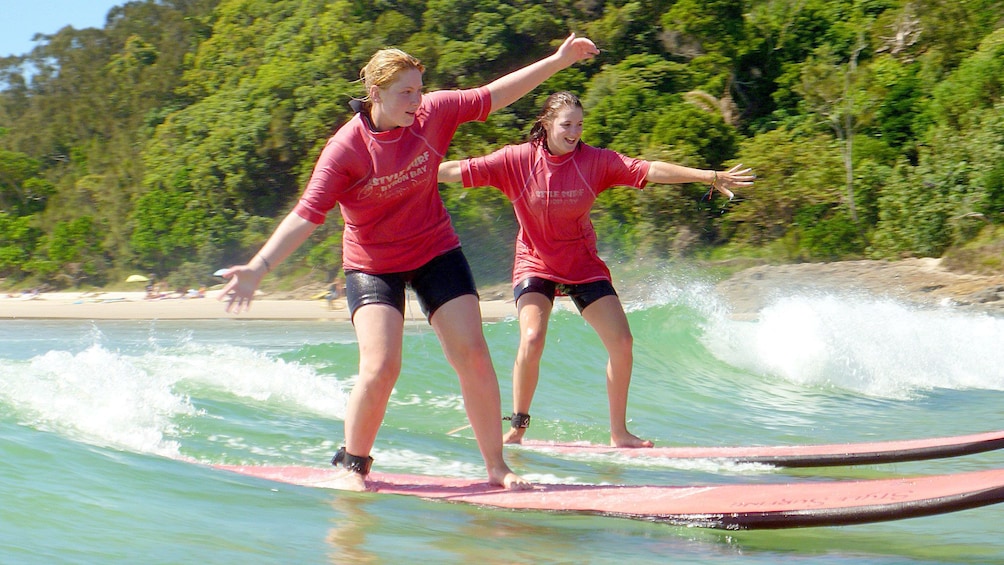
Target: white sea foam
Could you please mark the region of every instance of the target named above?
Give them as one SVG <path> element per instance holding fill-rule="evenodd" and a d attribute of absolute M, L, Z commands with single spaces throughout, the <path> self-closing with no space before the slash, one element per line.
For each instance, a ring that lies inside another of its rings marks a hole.
<path fill-rule="evenodd" d="M 143 363 L 153 372 L 170 372 L 178 383 L 196 384 L 255 402 L 326 417 L 343 418 L 347 397 L 344 383 L 328 376 L 319 375 L 313 368 L 276 358 L 238 346 L 215 345 L 200 347 L 193 346 L 181 354 L 176 351 L 164 351 L 152 353 L 143 357 Z"/>
<path fill-rule="evenodd" d="M 22 363 L 4 362 L 0 369 L 0 396 L 22 420 L 37 428 L 54 431 L 88 443 L 145 453 L 173 456 L 179 451 L 177 442 L 166 437 L 174 432 L 173 416 L 194 414 L 195 410 L 187 398 L 173 392 L 171 378 L 165 375 L 148 372 L 133 359 L 127 358 L 98 346 L 93 346 L 79 353 L 51 351 Z"/>
<path fill-rule="evenodd" d="M 153 347 L 141 353 L 112 350 L 99 343 L 77 352 L 52 350 L 25 360 L 5 360 L 0 363 L 0 401 L 20 421 L 38 429 L 53 431 L 79 441 L 117 449 L 176 457 L 180 452 L 178 420 L 184 417 L 209 417 L 198 410 L 189 397 L 193 390 L 237 397 L 248 402 L 268 405 L 273 410 L 303 412 L 329 417 L 343 418 L 347 395 L 343 383 L 332 377 L 319 375 L 311 368 L 269 357 L 241 347 L 224 345 L 206 346 L 182 345 L 184 353 Z"/>
<path fill-rule="evenodd" d="M 704 341 L 709 350 L 722 360 L 750 372 L 778 377 L 797 384 L 835 386 L 878 397 L 891 398 L 908 397 L 917 391 L 937 388 L 1004 390 L 1004 319 L 987 315 L 966 313 L 948 309 L 924 309 L 889 300 L 822 294 L 795 294 L 781 298 L 762 310 L 756 321 L 744 322 L 732 320 L 720 313 L 710 316 Z"/>

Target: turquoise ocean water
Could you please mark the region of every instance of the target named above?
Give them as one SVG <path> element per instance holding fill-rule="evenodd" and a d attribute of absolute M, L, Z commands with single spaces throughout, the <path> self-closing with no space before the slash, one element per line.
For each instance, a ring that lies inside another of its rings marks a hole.
<path fill-rule="evenodd" d="M 353 331 L 344 323 L 255 321 L 229 318 L 211 321 L 0 321 L 0 563 L 765 563 L 1004 563 L 1004 504 L 940 516 L 868 525 L 761 532 L 722 532 L 613 518 L 492 510 L 400 497 L 292 487 L 229 474 L 196 463 L 325 465 L 341 442 L 344 407 L 358 361 Z M 654 281 L 628 311 L 636 342 L 636 367 L 629 410 L 632 431 L 663 445 L 741 445 L 870 441 L 973 433 L 1004 428 L 1004 318 L 914 308 L 886 300 L 808 294 L 781 296 L 754 321 L 733 320 L 708 283 L 667 277 Z M 469 430 L 447 434 L 466 423 L 456 380 L 425 322 L 408 321 L 404 367 L 373 454 L 379 471 L 483 477 L 483 466 Z M 507 449 L 510 465 L 534 480 L 675 485 L 840 480 L 965 471 L 1004 466 L 1004 451 L 940 461 L 794 471 L 759 466 L 567 457 Z M 593 332 L 571 311 L 555 312 L 528 438 L 604 441 L 608 438 L 603 351 Z M 504 413 L 510 411 L 510 369 L 518 335 L 512 319 L 485 324 L 500 380 Z"/>

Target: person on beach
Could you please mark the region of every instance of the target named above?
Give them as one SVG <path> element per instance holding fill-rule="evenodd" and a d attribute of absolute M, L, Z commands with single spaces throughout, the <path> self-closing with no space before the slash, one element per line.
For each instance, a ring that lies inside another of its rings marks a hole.
<path fill-rule="evenodd" d="M 336 306 L 335 302 L 342 294 L 342 289 L 344 285 L 340 276 L 331 282 L 324 297 L 327 302 L 329 310 L 334 310 L 342 306 Z"/>
<path fill-rule="evenodd" d="M 372 460 L 370 453 L 401 367 L 406 285 L 412 288 L 449 361 L 459 377 L 465 408 L 488 472 L 488 482 L 511 489 L 532 488 L 528 482 L 511 471 L 503 457 L 499 386 L 483 333 L 477 290 L 467 261 L 438 191 L 437 169 L 459 124 L 473 120 L 484 121 L 490 113 L 508 106 L 560 70 L 599 53 L 592 41 L 571 34 L 553 54 L 476 89 L 423 93 L 423 64 L 397 48 L 378 51 L 360 73 L 368 97 L 353 103 L 358 113 L 329 139 L 318 160 L 299 203 L 247 264 L 231 267 L 223 276 L 230 279 L 220 293 L 228 312 L 248 309 L 262 278 L 304 242 L 337 203 L 344 221 L 343 254 L 347 302 L 359 345 L 359 375 L 348 402 L 345 419 L 345 444 L 331 462 L 347 469 L 339 480 L 341 488 L 363 491 Z"/>
<path fill-rule="evenodd" d="M 551 93 L 531 130 L 528 143 L 506 146 L 486 156 L 442 163 L 439 169 L 439 182 L 462 182 L 464 187 L 490 186 L 498 188 L 512 201 L 520 228 L 517 237 L 512 281 L 520 328 L 520 341 L 513 370 L 513 411 L 510 429 L 503 439 L 507 443 L 520 443 L 530 422 L 529 410 L 538 381 L 548 322 L 556 293 L 569 296 L 585 320 L 594 328 L 609 354 L 606 376 L 612 446 L 621 447 L 652 447 L 653 443 L 633 435 L 627 428 L 626 409 L 633 362 L 633 339 L 622 304 L 613 288 L 609 269 L 598 256 L 596 236 L 588 213 L 599 194 L 612 186 L 623 185 L 643 189 L 647 183 L 705 183 L 732 199 L 732 188 L 752 186 L 755 176 L 739 164 L 727 171 L 701 170 L 659 161 L 648 161 L 627 157 L 610 150 L 591 147 L 582 142 L 583 110 L 580 100 L 570 92 Z"/>

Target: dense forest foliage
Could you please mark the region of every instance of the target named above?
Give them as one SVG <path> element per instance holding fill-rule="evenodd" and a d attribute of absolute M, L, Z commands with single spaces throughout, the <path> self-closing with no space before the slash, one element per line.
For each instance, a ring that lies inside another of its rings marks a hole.
<path fill-rule="evenodd" d="M 104 29 L 62 29 L 22 56 L 0 58 L 0 276 L 8 285 L 101 286 L 122 280 L 127 272 L 153 273 L 188 287 L 205 283 L 216 267 L 246 261 L 295 203 L 326 138 L 351 115 L 347 100 L 363 94 L 357 73 L 376 49 L 397 45 L 425 62 L 428 89 L 478 86 L 552 52 L 570 31 L 591 38 L 603 52 L 596 59 L 563 71 L 525 98 L 483 123 L 464 124 L 453 142 L 450 158 L 478 155 L 525 138 L 542 98 L 558 88 L 579 92 L 586 108 L 585 142 L 636 156 L 705 168 L 747 164 L 759 175 L 757 185 L 730 203 L 704 200 L 707 186 L 653 186 L 643 191 L 616 188 L 603 194 L 593 214 L 605 256 L 611 259 L 756 256 L 782 262 L 970 254 L 970 269 L 1000 270 L 1004 230 L 1004 0 L 136 0 L 110 10 Z M 481 283 L 507 280 L 515 230 L 510 206 L 496 190 L 441 186 L 442 192 Z M 335 214 L 279 273 L 310 273 L 325 281 L 340 268 L 340 221 Z"/>

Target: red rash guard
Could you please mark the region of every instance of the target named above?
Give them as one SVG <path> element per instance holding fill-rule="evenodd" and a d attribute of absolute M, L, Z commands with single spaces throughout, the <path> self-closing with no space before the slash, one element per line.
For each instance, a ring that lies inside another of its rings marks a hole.
<path fill-rule="evenodd" d="M 328 212 L 338 203 L 344 221 L 343 252 L 344 268 L 375 274 L 403 272 L 418 268 L 434 258 L 461 245 L 438 191 L 437 179 L 438 167 L 457 128 L 464 122 L 486 120 L 491 108 L 491 94 L 483 88 L 459 91 L 438 91 L 424 95 L 412 126 L 381 132 L 373 131 L 359 113 L 330 137 L 320 156 L 302 196 L 294 211 L 305 220 L 318 224 L 323 223 Z"/>
<path fill-rule="evenodd" d="M 611 279 L 609 269 L 598 256 L 595 232 L 589 216 L 591 207 L 600 193 L 611 187 L 621 185 L 643 189 L 650 166 L 649 162 L 624 156 L 611 150 L 595 148 L 580 142 L 574 152 L 559 156 L 550 155 L 542 144 L 535 146 L 528 143 L 505 147 L 487 156 L 460 161 L 464 187 L 492 186 L 501 190 L 512 201 L 520 227 L 517 239 L 512 282 L 517 283 L 531 276 L 540 277 L 559 283 L 578 284 Z"/>

